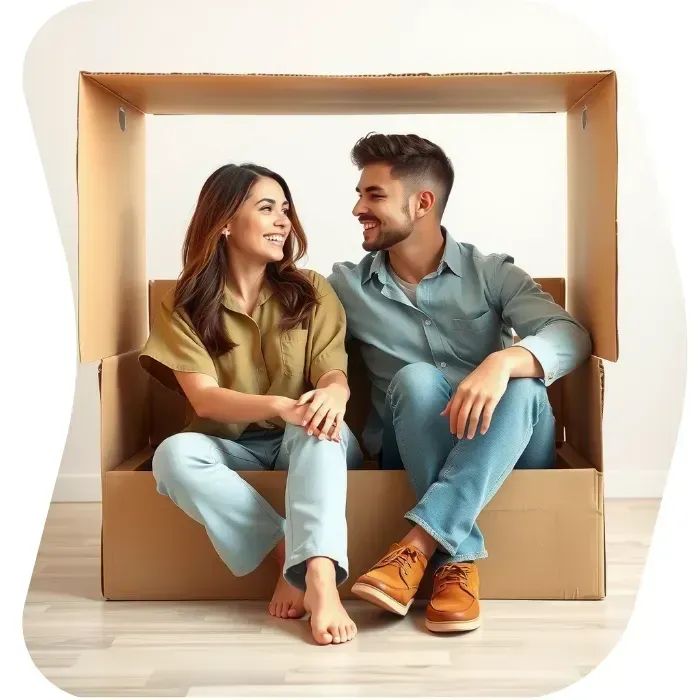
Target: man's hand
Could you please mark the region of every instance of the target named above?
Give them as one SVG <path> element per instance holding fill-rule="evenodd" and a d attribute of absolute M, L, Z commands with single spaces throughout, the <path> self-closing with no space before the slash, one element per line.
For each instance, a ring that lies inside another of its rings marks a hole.
<path fill-rule="evenodd" d="M 440 416 L 449 415 L 451 433 L 456 434 L 459 439 L 463 439 L 467 421 L 470 422 L 466 438 L 473 439 L 481 417 L 480 433 L 485 434 L 489 428 L 493 412 L 506 390 L 511 376 L 512 364 L 509 357 L 501 352 L 497 352 L 490 355 L 470 374 L 460 384 Z"/>
<path fill-rule="evenodd" d="M 320 430 L 319 439 L 328 439 L 338 442 L 349 395 L 347 389 L 341 385 L 331 384 L 322 388 L 317 388 L 308 392 L 301 396 L 296 405 L 305 411 L 301 425 L 306 427 L 309 435 Z"/>

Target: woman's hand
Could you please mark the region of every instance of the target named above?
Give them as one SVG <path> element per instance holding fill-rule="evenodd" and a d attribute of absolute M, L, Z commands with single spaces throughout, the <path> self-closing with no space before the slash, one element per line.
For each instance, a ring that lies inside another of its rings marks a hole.
<path fill-rule="evenodd" d="M 344 416 L 349 395 L 347 389 L 341 385 L 331 384 L 322 388 L 317 388 L 302 395 L 296 404 L 304 413 L 301 425 L 307 427 L 308 435 L 319 434 L 319 439 L 329 439 L 339 443 Z"/>
<path fill-rule="evenodd" d="M 280 397 L 279 416 L 287 423 L 299 426 L 303 426 L 304 418 L 308 410 L 307 405 L 299 405 L 296 400 L 285 397 Z M 321 431 L 316 427 L 311 434 L 320 439 Z M 334 441 L 339 443 L 339 438 Z"/>

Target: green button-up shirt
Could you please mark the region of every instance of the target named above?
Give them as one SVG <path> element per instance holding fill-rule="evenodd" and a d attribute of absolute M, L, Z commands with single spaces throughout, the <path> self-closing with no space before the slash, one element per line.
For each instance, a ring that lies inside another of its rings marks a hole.
<path fill-rule="evenodd" d="M 514 344 L 513 331 L 521 339 L 515 344 L 531 351 L 544 369 L 543 381 L 547 386 L 579 366 L 592 352 L 589 332 L 537 285 L 529 275 L 515 265 L 512 257 L 506 254 L 483 254 L 470 244 L 458 242 L 443 228 L 446 243 L 442 259 L 436 271 L 426 276 L 418 285 L 415 306 L 407 297 L 389 273 L 387 251 L 367 254 L 359 263 L 346 262 L 334 264 L 329 280 L 345 308 L 348 334 L 360 341 L 361 353 L 369 371 L 372 387 L 372 409 L 363 436 L 368 451 L 375 457 L 381 448 L 385 398 L 389 384 L 398 370 L 408 364 L 419 362 L 431 363 L 444 374 L 453 389 L 490 354 Z"/>

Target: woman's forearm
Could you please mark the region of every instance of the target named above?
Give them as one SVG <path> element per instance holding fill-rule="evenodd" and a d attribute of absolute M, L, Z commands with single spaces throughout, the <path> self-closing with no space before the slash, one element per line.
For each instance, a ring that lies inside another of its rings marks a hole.
<path fill-rule="evenodd" d="M 325 373 L 317 382 L 316 389 L 331 388 L 336 389 L 341 393 L 345 393 L 344 399 L 347 401 L 350 395 L 350 391 L 346 375 L 341 370 L 333 370 Z"/>
<path fill-rule="evenodd" d="M 197 405 L 193 407 L 199 416 L 205 418 L 225 423 L 250 423 L 268 420 L 279 416 L 284 402 L 293 402 L 293 400 L 281 396 L 248 394 L 219 387 L 206 387 L 200 391 L 197 401 Z"/>

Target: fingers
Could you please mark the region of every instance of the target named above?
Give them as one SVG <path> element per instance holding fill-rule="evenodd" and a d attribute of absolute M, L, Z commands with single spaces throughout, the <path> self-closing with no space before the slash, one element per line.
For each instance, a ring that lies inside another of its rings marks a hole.
<path fill-rule="evenodd" d="M 324 403 L 324 399 L 323 396 L 316 394 L 313 398 L 306 412 L 302 421 L 302 426 L 305 426 L 309 423 L 314 419 L 316 414 Z M 311 432 L 308 433 L 311 435 Z"/>
<path fill-rule="evenodd" d="M 315 390 L 310 390 L 312 391 L 307 392 L 300 397 L 295 405 L 299 406 L 303 405 L 309 402 L 313 398 L 315 394 Z"/>
<path fill-rule="evenodd" d="M 486 433 L 490 426 L 496 402 L 492 399 L 486 402 L 482 416 L 481 427 L 480 431 L 482 435 Z"/>
<path fill-rule="evenodd" d="M 309 423 L 307 432 L 310 436 L 318 428 L 320 424 L 328 414 L 331 408 L 325 404 L 322 404 L 316 411 Z"/>
<path fill-rule="evenodd" d="M 455 433 L 460 440 L 464 437 L 465 427 L 473 406 L 474 404 L 474 398 L 468 394 L 462 402 L 457 413 Z M 454 415 L 456 411 L 453 407 L 452 414 Z"/>
<path fill-rule="evenodd" d="M 444 416 L 449 415 L 453 401 L 453 397 L 451 397 L 446 406 L 440 414 L 442 416 Z"/>
<path fill-rule="evenodd" d="M 339 411 L 336 417 L 335 422 L 336 420 L 335 427 L 331 433 L 330 438 L 338 443 L 340 440 L 340 434 L 342 429 L 344 417 L 344 411 Z"/>
<path fill-rule="evenodd" d="M 320 439 L 329 439 L 330 437 L 329 433 L 335 421 L 337 413 L 331 410 L 329 410 L 324 421 L 320 428 Z"/>
<path fill-rule="evenodd" d="M 476 433 L 480 417 L 481 417 L 485 402 L 485 399 L 479 398 L 474 402 L 469 418 L 469 426 L 467 432 L 467 438 L 471 440 Z"/>

